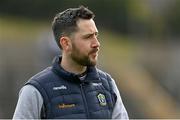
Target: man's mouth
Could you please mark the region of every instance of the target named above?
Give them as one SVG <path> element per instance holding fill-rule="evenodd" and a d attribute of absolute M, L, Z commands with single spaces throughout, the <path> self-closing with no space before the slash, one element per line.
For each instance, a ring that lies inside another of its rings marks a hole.
<path fill-rule="evenodd" d="M 88 54 L 93 54 L 97 55 L 97 54 L 99 50 L 100 49 L 94 49 Z"/>
<path fill-rule="evenodd" d="M 90 56 L 91 55 L 94 59 L 95 58 L 98 56 L 98 49 L 97 51 L 91 52 Z"/>

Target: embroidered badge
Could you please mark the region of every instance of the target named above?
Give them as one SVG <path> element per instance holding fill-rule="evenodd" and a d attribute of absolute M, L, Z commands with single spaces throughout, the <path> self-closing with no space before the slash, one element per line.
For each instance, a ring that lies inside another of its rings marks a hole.
<path fill-rule="evenodd" d="M 107 102 L 106 101 L 105 95 L 101 93 L 100 92 L 97 96 L 98 99 L 101 106 L 106 106 Z"/>
<path fill-rule="evenodd" d="M 93 86 L 102 86 L 102 83 L 92 83 Z"/>
<path fill-rule="evenodd" d="M 62 103 L 64 104 L 59 104 L 58 106 L 60 109 L 69 108 L 75 107 L 75 104 L 66 104 Z"/>
<path fill-rule="evenodd" d="M 64 90 L 68 88 L 64 85 L 60 85 L 62 86 L 54 87 L 53 86 L 53 90 L 63 90 L 64 88 Z"/>

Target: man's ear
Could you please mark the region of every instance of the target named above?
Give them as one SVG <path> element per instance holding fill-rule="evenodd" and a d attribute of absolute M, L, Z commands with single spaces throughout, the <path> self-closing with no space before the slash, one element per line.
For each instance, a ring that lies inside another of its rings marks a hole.
<path fill-rule="evenodd" d="M 60 45 L 61 45 L 63 50 L 68 51 L 69 50 L 71 46 L 71 42 L 69 37 L 63 36 L 61 37 L 59 43 L 60 41 Z"/>

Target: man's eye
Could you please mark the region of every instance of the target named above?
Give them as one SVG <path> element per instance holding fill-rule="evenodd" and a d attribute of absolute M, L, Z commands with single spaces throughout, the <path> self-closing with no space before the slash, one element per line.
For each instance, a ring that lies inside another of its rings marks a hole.
<path fill-rule="evenodd" d="M 93 35 L 89 35 L 84 38 L 88 39 L 92 37 L 92 36 Z"/>

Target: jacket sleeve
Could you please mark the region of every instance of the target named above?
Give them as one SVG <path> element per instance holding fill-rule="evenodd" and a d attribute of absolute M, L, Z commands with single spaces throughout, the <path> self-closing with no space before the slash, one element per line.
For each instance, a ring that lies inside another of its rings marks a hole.
<path fill-rule="evenodd" d="M 112 79 L 111 83 L 112 81 L 112 88 L 116 95 L 117 95 L 117 99 L 114 107 L 112 115 L 112 119 L 129 119 L 128 114 L 125 108 L 121 98 L 120 93 L 116 85 L 115 81 L 111 78 Z"/>
<path fill-rule="evenodd" d="M 40 119 L 42 104 L 43 106 L 43 100 L 41 95 L 37 89 L 31 85 L 25 85 L 21 90 L 19 94 L 19 97 L 16 107 L 13 117 L 13 119 Z"/>

